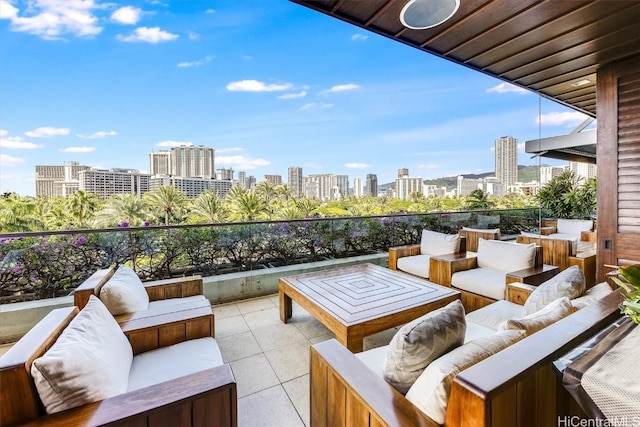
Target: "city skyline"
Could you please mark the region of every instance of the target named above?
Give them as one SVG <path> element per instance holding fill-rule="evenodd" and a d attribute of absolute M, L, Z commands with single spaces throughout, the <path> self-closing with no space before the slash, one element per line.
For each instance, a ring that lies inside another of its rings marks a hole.
<path fill-rule="evenodd" d="M 508 134 L 519 140 L 518 164 L 529 165 L 537 163 L 521 148 L 526 140 L 569 133 L 585 116 L 560 105 L 499 81 L 285 1 L 183 1 L 179 2 L 123 1 L 59 2 L 0 0 L 0 59 L 4 65 L 0 78 L 0 191 L 14 191 L 22 195 L 35 195 L 34 165 L 57 165 L 72 161 L 102 169 L 123 168 L 150 172 L 148 154 L 183 144 L 202 145 L 216 149 L 216 169 L 232 168 L 262 180 L 265 175 L 287 176 L 289 166 L 301 166 L 307 175 L 330 173 L 364 179 L 375 173 L 379 183 L 394 182 L 398 168 L 404 167 L 424 179 L 492 171 L 495 139 Z M 543 159 L 543 163 L 560 164 L 556 161 Z"/>

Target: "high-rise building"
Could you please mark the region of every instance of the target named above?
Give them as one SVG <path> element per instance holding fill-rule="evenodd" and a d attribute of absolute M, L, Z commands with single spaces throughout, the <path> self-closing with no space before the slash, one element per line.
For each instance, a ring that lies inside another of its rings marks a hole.
<path fill-rule="evenodd" d="M 395 197 L 396 197 L 402 200 L 410 200 L 413 193 L 423 194 L 423 181 L 421 177 L 410 177 L 406 176 L 397 178 L 395 182 Z"/>
<path fill-rule="evenodd" d="M 542 166 L 538 169 L 540 169 L 540 184 L 543 185 L 547 184 L 550 180 L 562 174 L 564 169 L 562 167 L 554 166 Z"/>
<path fill-rule="evenodd" d="M 495 140 L 495 172 L 497 180 L 507 186 L 511 185 L 517 181 L 518 163 L 518 142 L 516 138 L 509 136 L 504 136 Z"/>
<path fill-rule="evenodd" d="M 217 178 L 221 180 L 233 181 L 233 178 L 234 172 L 232 168 L 226 169 L 227 168 L 222 168 L 218 170 Z"/>
<path fill-rule="evenodd" d="M 282 179 L 281 175 L 265 175 L 265 181 L 266 181 L 275 186 L 281 185 L 282 183 Z"/>
<path fill-rule="evenodd" d="M 594 164 L 579 162 L 570 162 L 566 169 L 574 172 L 576 176 L 582 180 L 586 180 L 587 179 L 596 177 L 596 165 Z"/>
<path fill-rule="evenodd" d="M 409 177 L 409 169 L 407 168 L 399 168 L 398 170 L 398 174 L 397 178 L 400 178 Z"/>
<path fill-rule="evenodd" d="M 239 171 L 238 174 L 238 178 L 237 185 L 242 188 L 248 189 L 249 187 L 247 184 L 246 172 L 244 171 Z"/>
<path fill-rule="evenodd" d="M 64 197 L 74 193 L 79 189 L 79 171 L 90 169 L 90 166 L 80 165 L 78 162 L 72 161 L 61 165 L 35 165 L 36 196 L 56 197 L 60 196 Z"/>
<path fill-rule="evenodd" d="M 102 170 L 92 169 L 83 170 L 79 172 L 79 189 L 88 192 L 95 193 L 101 198 L 106 198 L 114 194 L 135 194 L 139 197 L 150 190 L 150 174 L 146 174 L 142 173 L 138 170 L 132 169 L 114 168 L 110 170 Z"/>
<path fill-rule="evenodd" d="M 198 177 L 192 178 L 174 177 L 167 175 L 157 175 L 151 177 L 149 187 L 152 190 L 161 186 L 172 186 L 185 193 L 188 198 L 192 198 L 196 197 L 207 190 L 211 190 L 215 194 L 224 197 L 230 189 L 232 185 L 231 180 L 222 180 Z"/>
<path fill-rule="evenodd" d="M 150 158 L 150 175 L 173 175 L 171 169 L 171 151 L 167 150 L 162 150 L 158 152 L 153 152 L 149 154 Z"/>
<path fill-rule="evenodd" d="M 353 195 L 356 197 L 360 197 L 364 196 L 364 187 L 363 182 L 361 178 L 354 178 L 354 186 Z"/>
<path fill-rule="evenodd" d="M 287 183 L 290 190 L 294 197 L 298 198 L 304 196 L 303 177 L 303 172 L 301 167 L 288 167 L 288 179 Z"/>
<path fill-rule="evenodd" d="M 342 198 L 347 197 L 349 194 L 349 179 L 348 175 L 335 175 L 336 183 L 335 185 L 338 187 L 339 194 L 339 197 Z"/>
<path fill-rule="evenodd" d="M 315 174 L 307 176 L 308 182 L 313 182 L 317 183 L 318 189 L 318 193 L 317 197 L 321 200 L 330 200 L 335 199 L 335 194 L 334 187 L 337 187 L 337 182 L 336 177 L 332 174 Z"/>
<path fill-rule="evenodd" d="M 366 179 L 366 183 L 367 195 L 373 196 L 376 197 L 378 193 L 378 188 L 377 175 L 375 174 L 367 174 Z"/>
<path fill-rule="evenodd" d="M 196 146 L 182 145 L 180 146 L 171 148 L 170 162 L 171 166 L 171 171 L 170 175 L 188 178 L 193 177 L 204 177 L 215 178 L 214 157 L 215 149 L 203 146 Z"/>

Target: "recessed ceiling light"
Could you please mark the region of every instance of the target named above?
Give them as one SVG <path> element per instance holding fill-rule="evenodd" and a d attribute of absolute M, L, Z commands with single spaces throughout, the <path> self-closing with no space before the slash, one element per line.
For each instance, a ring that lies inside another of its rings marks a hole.
<path fill-rule="evenodd" d="M 434 27 L 443 23 L 453 16 L 458 9 L 461 0 L 410 0 L 403 8 L 400 13 L 400 20 L 405 27 L 412 29 L 425 29 Z"/>
<path fill-rule="evenodd" d="M 578 87 L 592 83 L 591 80 L 587 79 L 583 79 L 583 80 L 578 81 L 571 84 L 571 86 Z"/>

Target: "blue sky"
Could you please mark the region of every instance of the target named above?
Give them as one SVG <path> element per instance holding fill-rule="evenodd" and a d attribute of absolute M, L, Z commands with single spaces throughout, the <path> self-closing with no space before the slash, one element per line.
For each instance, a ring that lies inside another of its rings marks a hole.
<path fill-rule="evenodd" d="M 149 153 L 180 143 L 209 146 L 216 150 L 216 168 L 232 168 L 262 180 L 265 174 L 280 174 L 286 182 L 288 166 L 302 166 L 304 175 L 321 173 L 348 174 L 351 180 L 376 172 L 380 184 L 393 181 L 399 167 L 409 167 L 410 175 L 428 178 L 493 171 L 493 141 L 503 135 L 516 136 L 523 147 L 525 140 L 538 138 L 539 126 L 543 137 L 568 133 L 586 117 L 544 98 L 539 118 L 539 96 L 284 0 L 150 1 L 0 0 L 0 192 L 15 191 L 22 195 L 35 195 L 35 164 L 62 164 L 69 161 L 107 169 L 118 167 L 149 171 Z M 538 164 L 521 149 L 519 164 Z M 549 159 L 544 163 L 563 164 Z"/>

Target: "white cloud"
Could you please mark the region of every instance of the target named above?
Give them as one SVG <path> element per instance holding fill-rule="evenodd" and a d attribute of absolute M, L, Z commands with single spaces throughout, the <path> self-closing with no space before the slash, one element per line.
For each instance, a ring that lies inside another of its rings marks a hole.
<path fill-rule="evenodd" d="M 438 164 L 432 163 L 430 164 L 419 164 L 418 167 L 420 169 L 439 169 L 441 166 Z"/>
<path fill-rule="evenodd" d="M 216 164 L 221 165 L 229 166 L 233 167 L 237 169 L 248 170 L 254 169 L 258 167 L 267 166 L 271 164 L 271 162 L 267 160 L 258 158 L 252 158 L 244 156 L 239 155 L 237 156 L 216 156 Z"/>
<path fill-rule="evenodd" d="M 75 135 L 79 138 L 84 139 L 98 139 L 105 138 L 109 136 L 116 136 L 118 132 L 112 131 L 98 131 L 91 134 L 86 135 L 84 134 L 79 134 Z"/>
<path fill-rule="evenodd" d="M 267 92 L 282 91 L 291 89 L 292 85 L 288 83 L 280 84 L 269 84 L 255 80 L 242 80 L 240 81 L 232 82 L 227 85 L 226 89 L 230 91 L 253 92 Z"/>
<path fill-rule="evenodd" d="M 46 127 L 41 127 L 34 130 L 25 132 L 25 135 L 34 138 L 46 138 L 58 136 L 64 136 L 70 134 L 70 129 L 66 128 L 57 128 L 48 126 Z"/>
<path fill-rule="evenodd" d="M 211 14 L 216 13 L 216 10 L 214 9 L 207 9 L 206 12 L 207 14 Z"/>
<path fill-rule="evenodd" d="M 58 151 L 62 152 L 71 153 L 87 153 L 95 151 L 95 147 L 83 146 L 79 147 L 70 147 L 59 149 Z"/>
<path fill-rule="evenodd" d="M 62 39 L 62 35 L 69 34 L 79 37 L 91 37 L 100 33 L 104 29 L 98 25 L 98 18 L 92 14 L 92 10 L 98 8 L 93 0 L 86 0 L 82 1 L 76 0 L 55 1 L 49 0 L 36 0 L 29 2 L 25 11 L 21 11 L 6 0 L 0 0 L 0 19 L 7 19 L 11 22 L 10 29 L 17 32 L 23 32 L 39 36 L 45 39 L 54 40 Z M 26 12 L 29 16 L 24 16 Z"/>
<path fill-rule="evenodd" d="M 200 34 L 192 31 L 187 31 L 187 34 L 190 40 L 199 40 L 200 38 Z"/>
<path fill-rule="evenodd" d="M 124 6 L 114 11 L 111 16 L 111 20 L 120 24 L 127 25 L 135 25 L 140 19 L 142 15 L 142 10 L 131 6 Z"/>
<path fill-rule="evenodd" d="M 211 55 L 207 55 L 207 56 L 199 60 L 190 62 L 182 62 L 177 64 L 177 66 L 181 68 L 196 67 L 202 66 L 211 61 L 215 58 Z"/>
<path fill-rule="evenodd" d="M 359 34 L 355 34 L 351 37 L 351 41 L 364 41 L 368 39 L 368 36 L 363 34 L 361 34 L 357 33 Z"/>
<path fill-rule="evenodd" d="M 118 35 L 116 39 L 126 42 L 145 42 L 154 44 L 162 42 L 171 41 L 177 39 L 179 36 L 160 29 L 159 27 L 138 27 L 133 33 L 128 36 Z"/>
<path fill-rule="evenodd" d="M 4 154 L 0 154 L 0 166 L 7 167 L 12 167 L 17 166 L 24 162 L 24 160 L 16 157 L 11 156 Z M 2 6 L 1 4 L 0 7 Z"/>
<path fill-rule="evenodd" d="M 244 149 L 239 147 L 233 147 L 229 148 L 217 149 L 215 150 L 216 154 L 217 154 L 229 152 L 239 152 L 244 151 Z"/>
<path fill-rule="evenodd" d="M 359 85 L 351 83 L 347 83 L 349 84 L 336 85 L 327 90 L 324 91 L 324 93 L 334 93 L 346 91 L 359 89 L 360 87 Z"/>
<path fill-rule="evenodd" d="M 25 149 L 30 150 L 42 148 L 44 147 L 24 140 L 20 137 L 9 137 L 6 131 L 0 133 L 0 148 L 17 149 Z"/>
<path fill-rule="evenodd" d="M 184 145 L 188 146 L 192 146 L 194 144 L 190 142 L 182 141 L 167 140 L 154 144 L 158 147 L 176 147 Z"/>
<path fill-rule="evenodd" d="M 291 93 L 278 96 L 278 99 L 283 99 L 283 100 L 300 98 L 305 97 L 307 94 L 307 92 L 303 90 L 304 91 L 302 91 L 298 93 Z"/>
<path fill-rule="evenodd" d="M 334 104 L 321 103 L 317 103 L 313 102 L 312 103 L 308 103 L 304 105 L 299 109 L 302 111 L 307 110 L 322 109 L 326 109 L 334 107 Z"/>
<path fill-rule="evenodd" d="M 346 168 L 359 169 L 363 169 L 372 167 L 372 165 L 371 164 L 361 163 L 347 163 L 343 166 Z"/>
<path fill-rule="evenodd" d="M 498 85 L 493 87 L 486 90 L 487 93 L 516 93 L 525 95 L 531 93 L 527 90 L 517 86 L 507 83 L 502 83 Z"/>
<path fill-rule="evenodd" d="M 543 114 L 537 118 L 536 122 L 544 125 L 557 126 L 568 126 L 566 127 L 576 126 L 583 122 L 588 117 L 584 114 L 579 112 L 553 112 L 551 113 Z"/>

